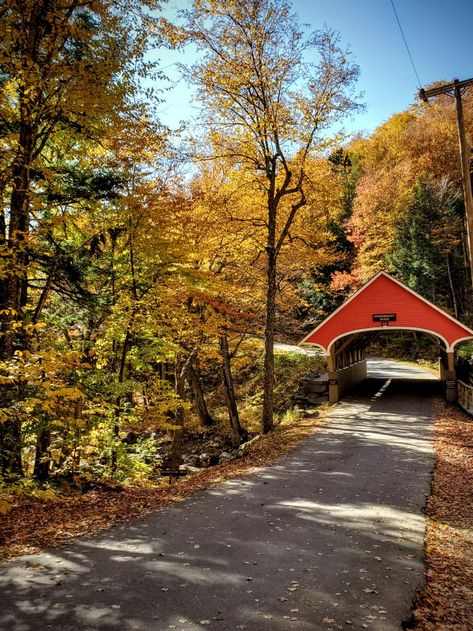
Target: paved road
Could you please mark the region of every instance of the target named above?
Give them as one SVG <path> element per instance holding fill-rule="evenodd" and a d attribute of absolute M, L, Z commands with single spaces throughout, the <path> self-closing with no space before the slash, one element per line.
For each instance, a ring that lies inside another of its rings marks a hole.
<path fill-rule="evenodd" d="M 308 356 L 319 356 L 323 354 L 323 350 L 318 347 L 313 346 L 311 347 L 306 346 L 304 347 L 298 345 L 282 343 L 283 342 L 274 342 L 274 350 L 277 352 L 286 352 L 300 354 Z"/>
<path fill-rule="evenodd" d="M 382 381 L 366 381 L 358 395 L 334 408 L 331 420 L 291 455 L 256 473 L 226 483 L 152 515 L 41 554 L 22 557 L 0 568 L 0 629 L 11 631 L 144 630 L 149 631 L 186 630 L 306 631 L 348 629 L 369 629 L 373 631 L 397 631 L 409 612 L 416 589 L 422 582 L 424 521 L 422 510 L 428 492 L 433 464 L 430 427 L 433 384 L 404 382 L 402 387 L 392 380 L 380 395 Z"/>
<path fill-rule="evenodd" d="M 439 376 L 431 372 L 413 364 L 403 363 L 391 360 L 378 358 L 368 358 L 367 363 L 368 377 L 372 378 L 381 379 L 393 378 L 396 379 L 411 379 L 434 380 L 438 380 Z"/>

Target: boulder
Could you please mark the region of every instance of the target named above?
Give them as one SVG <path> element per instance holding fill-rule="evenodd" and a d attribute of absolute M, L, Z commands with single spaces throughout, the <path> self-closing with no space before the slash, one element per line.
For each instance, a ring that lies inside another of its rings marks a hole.
<path fill-rule="evenodd" d="M 307 408 L 308 409 L 303 409 L 301 412 L 301 416 L 304 418 L 312 417 L 316 417 L 319 416 L 319 412 L 313 409 Z"/>
<path fill-rule="evenodd" d="M 229 460 L 233 459 L 233 457 L 231 453 L 224 451 L 220 454 L 219 459 L 219 464 L 222 464 L 229 461 Z"/>
<path fill-rule="evenodd" d="M 209 467 L 210 465 L 210 455 L 207 453 L 201 453 L 198 457 L 197 459 L 196 466 L 203 467 Z"/>
<path fill-rule="evenodd" d="M 237 455 L 241 456 L 246 454 L 253 444 L 261 438 L 261 435 L 257 435 L 248 441 L 240 445 L 237 451 Z"/>
<path fill-rule="evenodd" d="M 303 408 L 311 408 L 328 400 L 328 374 L 312 373 L 308 373 L 299 379 L 298 386 L 292 396 L 292 402 L 296 407 Z"/>
<path fill-rule="evenodd" d="M 201 469 L 198 467 L 186 464 L 184 464 L 179 468 L 185 471 L 189 474 L 196 473 L 200 471 Z"/>

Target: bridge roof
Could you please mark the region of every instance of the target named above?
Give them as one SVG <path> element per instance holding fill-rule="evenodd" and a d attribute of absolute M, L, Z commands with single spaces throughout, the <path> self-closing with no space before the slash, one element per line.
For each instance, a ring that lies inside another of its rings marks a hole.
<path fill-rule="evenodd" d="M 421 331 L 436 336 L 444 342 L 447 351 L 451 351 L 458 342 L 473 338 L 473 330 L 464 325 L 450 315 L 421 296 L 382 270 L 350 297 L 338 308 L 303 339 L 300 343 L 319 346 L 329 353 L 333 344 L 339 339 L 347 335 L 369 331 L 400 330 Z"/>

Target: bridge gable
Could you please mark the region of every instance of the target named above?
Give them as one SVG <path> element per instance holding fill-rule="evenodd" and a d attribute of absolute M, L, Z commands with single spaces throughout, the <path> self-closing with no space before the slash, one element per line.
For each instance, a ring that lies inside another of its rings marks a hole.
<path fill-rule="evenodd" d="M 451 351 L 457 342 L 467 339 L 473 339 L 473 331 L 385 272 L 380 272 L 369 281 L 315 328 L 301 343 L 320 346 L 328 353 L 334 341 L 351 333 L 382 330 L 386 328 L 397 330 L 417 330 L 433 334 L 443 340 L 447 351 Z"/>

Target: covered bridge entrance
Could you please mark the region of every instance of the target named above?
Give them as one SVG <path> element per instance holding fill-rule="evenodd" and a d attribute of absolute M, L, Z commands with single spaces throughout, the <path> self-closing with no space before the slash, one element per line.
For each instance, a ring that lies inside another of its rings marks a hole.
<path fill-rule="evenodd" d="M 405 331 L 420 331 L 433 338 L 439 344 L 439 377 L 443 381 L 447 400 L 457 400 L 457 387 L 454 358 L 455 345 L 462 341 L 473 339 L 473 331 L 445 312 L 385 272 L 379 272 L 304 338 L 300 344 L 314 345 L 322 348 L 327 357 L 329 375 L 329 402 L 337 402 L 349 388 L 364 380 L 368 374 L 364 348 L 380 334 L 388 330 Z"/>

